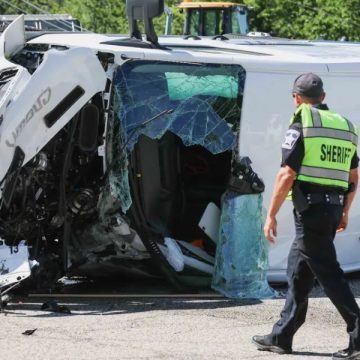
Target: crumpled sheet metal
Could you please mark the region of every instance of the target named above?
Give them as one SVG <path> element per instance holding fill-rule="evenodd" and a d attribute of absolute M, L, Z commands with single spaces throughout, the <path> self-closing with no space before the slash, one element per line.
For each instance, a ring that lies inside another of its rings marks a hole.
<path fill-rule="evenodd" d="M 232 298 L 250 298 L 255 299 L 272 298 L 277 296 L 277 292 L 272 289 L 267 282 L 266 271 L 268 268 L 268 245 L 263 233 L 263 228 L 264 218 L 262 206 L 262 194 L 240 195 L 230 191 L 225 193 L 223 201 L 220 223 L 219 240 L 218 240 L 215 264 L 215 268 L 212 280 L 212 288 L 218 291 L 227 297 Z"/>
<path fill-rule="evenodd" d="M 3 288 L 8 287 L 21 281 L 27 278 L 31 275 L 30 263 L 29 258 L 29 251 L 25 241 L 21 241 L 18 246 L 14 247 L 8 247 L 0 238 L 0 290 Z"/>

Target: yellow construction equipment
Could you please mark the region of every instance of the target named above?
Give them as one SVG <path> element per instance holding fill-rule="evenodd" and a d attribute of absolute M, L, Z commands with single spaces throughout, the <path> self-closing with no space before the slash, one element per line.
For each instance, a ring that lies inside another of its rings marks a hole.
<path fill-rule="evenodd" d="M 249 7 L 243 4 L 231 2 L 197 2 L 189 0 L 186 0 L 179 4 L 179 8 L 183 10 L 185 14 L 184 35 L 201 36 L 213 36 L 227 34 L 232 34 L 245 35 L 249 32 L 248 19 Z"/>

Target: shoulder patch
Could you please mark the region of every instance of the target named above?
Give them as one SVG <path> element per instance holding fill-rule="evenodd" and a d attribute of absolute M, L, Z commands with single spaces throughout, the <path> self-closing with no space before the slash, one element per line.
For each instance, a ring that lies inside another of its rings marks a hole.
<path fill-rule="evenodd" d="M 289 129 L 286 133 L 284 142 L 282 144 L 282 148 L 285 149 L 292 149 L 297 140 L 300 136 L 300 132 L 297 130 L 293 129 Z"/>

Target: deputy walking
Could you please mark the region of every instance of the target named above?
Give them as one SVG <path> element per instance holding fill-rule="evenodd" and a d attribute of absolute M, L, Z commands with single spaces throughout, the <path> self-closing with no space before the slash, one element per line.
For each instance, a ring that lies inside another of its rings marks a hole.
<path fill-rule="evenodd" d="M 358 132 L 353 124 L 341 116 L 329 110 L 323 102 L 325 95 L 321 78 L 311 72 L 300 76 L 294 81 L 293 96 L 297 109 L 292 119 L 282 147 L 282 166 L 277 175 L 264 229 L 265 236 L 269 242 L 273 242 L 277 232 L 276 215 L 290 190 L 292 190 L 296 235 L 288 257 L 288 290 L 285 305 L 277 322 L 269 335 L 253 337 L 253 341 L 259 350 L 264 350 L 282 354 L 292 352 L 293 337 L 305 320 L 308 304 L 308 295 L 312 288 L 316 278 L 345 321 L 350 338 L 348 347 L 333 354 L 333 359 L 360 359 L 360 310 L 337 262 L 335 247 L 333 242 L 336 232 L 344 230 L 348 223 L 349 209 L 354 198 L 358 182 L 358 174 L 357 169 L 359 160 L 356 151 Z"/>

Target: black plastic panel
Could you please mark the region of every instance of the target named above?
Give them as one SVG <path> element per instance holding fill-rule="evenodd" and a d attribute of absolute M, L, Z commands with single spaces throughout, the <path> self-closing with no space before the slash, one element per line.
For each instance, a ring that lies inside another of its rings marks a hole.
<path fill-rule="evenodd" d="M 45 114 L 44 120 L 48 128 L 52 127 L 65 113 L 68 110 L 83 96 L 85 92 L 83 88 L 79 86 L 76 86 L 54 109 L 46 115 Z"/>

